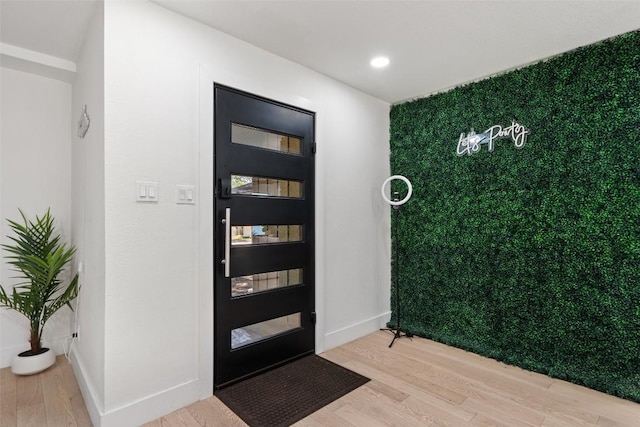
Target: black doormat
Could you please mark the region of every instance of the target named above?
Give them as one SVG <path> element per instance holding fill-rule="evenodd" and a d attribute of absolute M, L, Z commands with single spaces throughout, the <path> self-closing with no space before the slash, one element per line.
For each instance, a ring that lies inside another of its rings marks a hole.
<path fill-rule="evenodd" d="M 312 355 L 300 359 L 218 391 L 214 394 L 251 427 L 270 427 L 289 426 L 369 381 L 369 379 L 316 355 Z"/>

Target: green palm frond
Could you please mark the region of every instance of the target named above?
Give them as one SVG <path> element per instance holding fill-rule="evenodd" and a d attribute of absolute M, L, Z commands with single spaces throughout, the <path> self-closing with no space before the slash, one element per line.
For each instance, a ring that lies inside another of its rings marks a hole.
<path fill-rule="evenodd" d="M 15 285 L 10 295 L 0 284 L 0 307 L 7 307 L 20 313 L 29 319 L 31 327 L 32 350 L 39 350 L 42 331 L 47 320 L 64 305 L 71 307 L 70 302 L 78 296 L 78 274 L 74 276 L 66 287 L 59 277 L 71 261 L 76 249 L 60 243 L 61 235 L 54 235 L 54 219 L 48 210 L 42 217 L 36 216 L 36 222 L 29 221 L 21 210 L 22 223 L 8 220 L 9 225 L 16 236 L 8 236 L 13 243 L 1 247 L 10 254 L 5 257 L 8 263 L 18 274 L 16 278 L 25 280 Z"/>

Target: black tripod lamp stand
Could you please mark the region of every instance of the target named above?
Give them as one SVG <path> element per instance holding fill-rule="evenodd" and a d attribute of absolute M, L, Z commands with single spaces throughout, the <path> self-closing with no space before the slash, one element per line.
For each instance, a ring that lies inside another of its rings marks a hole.
<path fill-rule="evenodd" d="M 398 231 L 399 215 L 401 206 L 409 200 L 412 194 L 412 186 L 410 181 L 405 177 L 401 175 L 393 175 L 386 179 L 381 188 L 382 197 L 392 208 L 395 213 L 394 226 L 393 232 L 394 236 L 394 241 L 395 267 L 396 271 L 395 280 L 395 297 L 396 325 L 395 330 L 392 328 L 384 328 L 380 330 L 391 331 L 394 335 L 393 339 L 389 345 L 389 349 L 394 344 L 395 340 L 404 336 L 411 338 L 413 334 L 409 332 L 402 332 L 400 324 L 400 285 L 399 281 L 400 271 L 399 259 L 398 240 Z M 399 192 L 394 192 L 393 201 L 387 197 L 385 190 L 386 186 L 393 180 L 401 180 L 407 185 L 407 193 L 403 199 L 399 199 Z"/>

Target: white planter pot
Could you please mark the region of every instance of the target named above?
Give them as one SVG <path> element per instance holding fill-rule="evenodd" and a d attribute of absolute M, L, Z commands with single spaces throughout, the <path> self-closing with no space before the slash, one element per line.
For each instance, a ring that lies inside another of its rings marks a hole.
<path fill-rule="evenodd" d="M 55 353 L 51 349 L 46 349 L 46 351 L 37 355 L 23 355 L 27 352 L 20 353 L 19 355 L 14 356 L 11 367 L 12 372 L 17 375 L 31 375 L 45 370 L 50 367 L 55 363 L 56 359 Z"/>

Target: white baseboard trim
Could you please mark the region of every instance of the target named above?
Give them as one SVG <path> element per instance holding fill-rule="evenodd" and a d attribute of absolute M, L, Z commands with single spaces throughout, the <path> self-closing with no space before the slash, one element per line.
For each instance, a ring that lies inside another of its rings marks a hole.
<path fill-rule="evenodd" d="M 105 412 L 98 400 L 99 395 L 84 373 L 86 372 L 80 359 L 72 351 L 72 365 L 88 411 L 92 422 L 95 427 L 135 427 L 154 420 L 174 411 L 189 405 L 199 400 L 200 386 L 199 381 L 195 379 L 120 407 Z"/>
<path fill-rule="evenodd" d="M 184 383 L 129 404 L 112 410 L 102 415 L 100 422 L 96 427 L 133 427 L 141 425 L 154 420 L 181 408 L 189 405 L 199 400 L 200 388 L 199 380 L 195 379 Z"/>
<path fill-rule="evenodd" d="M 324 342 L 325 346 L 325 351 L 344 344 L 371 333 L 384 327 L 389 319 L 391 312 L 387 311 L 371 318 L 365 320 L 326 334 Z"/>
<path fill-rule="evenodd" d="M 93 385 L 88 379 L 84 365 L 81 360 L 77 356 L 75 349 L 73 349 L 70 354 L 71 364 L 88 412 L 94 426 L 99 426 L 100 420 L 101 409 L 102 405 L 98 403 L 98 394 Z"/>

